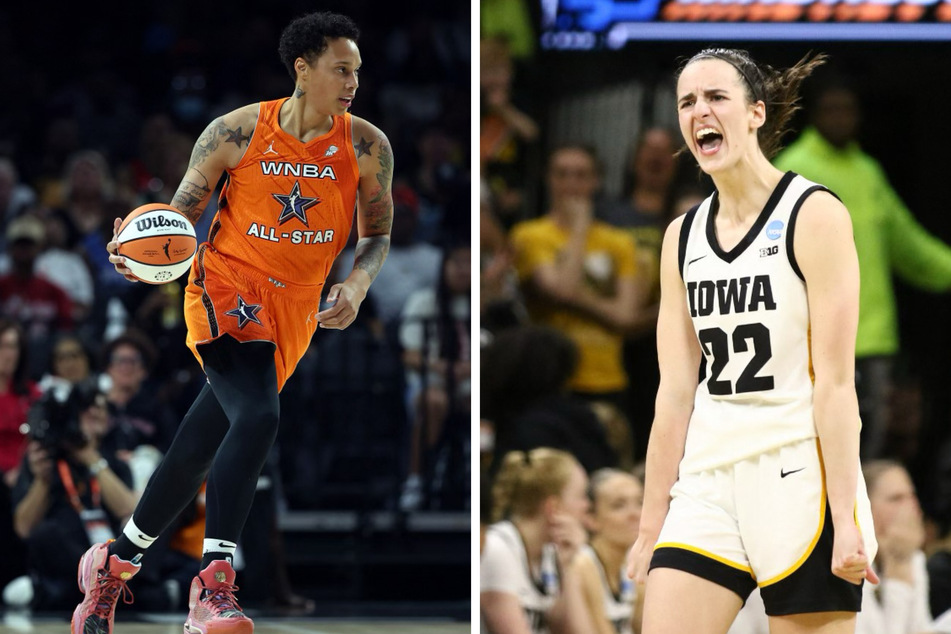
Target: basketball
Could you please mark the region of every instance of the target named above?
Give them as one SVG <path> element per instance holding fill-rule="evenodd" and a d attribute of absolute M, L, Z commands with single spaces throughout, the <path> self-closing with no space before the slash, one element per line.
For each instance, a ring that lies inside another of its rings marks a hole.
<path fill-rule="evenodd" d="M 130 212 L 122 222 L 117 233 L 118 254 L 126 258 L 126 266 L 138 280 L 151 284 L 163 284 L 178 278 L 189 269 L 197 249 L 196 233 L 190 221 L 179 211 L 165 204 L 154 203 L 141 206 Z"/>

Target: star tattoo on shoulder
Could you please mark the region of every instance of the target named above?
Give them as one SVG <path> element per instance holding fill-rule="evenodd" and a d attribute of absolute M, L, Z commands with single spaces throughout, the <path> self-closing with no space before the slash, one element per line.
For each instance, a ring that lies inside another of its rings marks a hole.
<path fill-rule="evenodd" d="M 240 148 L 243 142 L 248 142 L 251 136 L 242 134 L 242 127 L 240 126 L 235 130 L 227 129 L 227 132 L 229 135 L 225 142 L 233 142 Z"/>
<path fill-rule="evenodd" d="M 371 155 L 371 148 L 375 141 L 370 141 L 368 142 L 365 138 L 361 137 L 360 142 L 355 145 L 354 147 L 357 152 L 357 158 L 359 158 L 365 154 Z"/>

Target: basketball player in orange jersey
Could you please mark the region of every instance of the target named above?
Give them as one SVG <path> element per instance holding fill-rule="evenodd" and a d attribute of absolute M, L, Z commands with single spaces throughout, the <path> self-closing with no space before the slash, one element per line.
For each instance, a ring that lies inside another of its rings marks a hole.
<path fill-rule="evenodd" d="M 347 113 L 359 85 L 358 28 L 348 17 L 322 11 L 293 20 L 281 35 L 279 52 L 296 85 L 291 98 L 245 106 L 212 121 L 196 142 L 188 169 L 171 203 L 195 224 L 223 172 L 227 177 L 208 239 L 198 249 L 186 291 L 187 344 L 204 367 L 208 382 L 185 417 L 167 455 L 154 474 L 123 534 L 114 542 L 93 545 L 79 562 L 79 584 L 86 597 L 73 613 L 72 634 L 105 634 L 112 631 L 115 604 L 121 593 L 129 600 L 126 581 L 139 571 L 144 552 L 194 496 L 207 475 L 207 519 L 201 571 L 192 583 L 185 633 L 251 633 L 254 627 L 236 602 L 232 558 L 254 494 L 255 483 L 278 431 L 280 390 L 307 348 L 316 327 L 342 329 L 351 324 L 388 253 L 393 206 L 391 192 L 393 157 L 387 137 L 372 124 Z M 358 240 L 351 274 L 327 292 L 328 309 L 319 311 L 322 287 L 333 262 L 347 241 L 356 204 Z M 107 247 L 118 272 L 130 278 L 114 239 Z"/>

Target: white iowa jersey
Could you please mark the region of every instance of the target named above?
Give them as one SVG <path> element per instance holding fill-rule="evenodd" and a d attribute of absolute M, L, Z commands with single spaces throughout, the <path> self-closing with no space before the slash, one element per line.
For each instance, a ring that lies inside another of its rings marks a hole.
<path fill-rule="evenodd" d="M 559 597 L 559 582 L 554 547 L 547 543 L 543 549 L 541 580 L 537 580 L 531 571 L 522 539 L 516 527 L 510 521 L 502 521 L 488 527 L 480 567 L 480 592 L 492 591 L 515 595 L 521 606 L 532 634 L 550 634 L 547 614 Z"/>
<path fill-rule="evenodd" d="M 594 563 L 598 571 L 602 589 L 603 601 L 606 616 L 617 634 L 632 634 L 632 618 L 636 591 L 633 583 L 627 577 L 624 568 L 620 573 L 620 595 L 615 594 L 611 589 L 606 572 L 599 557 L 591 546 L 585 545 L 581 552 L 582 556 L 590 558 Z"/>
<path fill-rule="evenodd" d="M 686 215 L 679 242 L 679 262 L 691 317 L 702 351 L 700 378 L 687 434 L 685 452 L 680 468 L 685 473 L 709 470 L 817 434 L 813 414 L 813 386 L 809 340 L 809 315 L 805 284 L 793 253 L 793 238 L 797 214 L 806 197 L 818 190 L 829 190 L 791 172 L 785 174 L 747 235 L 729 253 L 721 249 L 716 237 L 714 220 L 718 205 L 717 191 Z"/>

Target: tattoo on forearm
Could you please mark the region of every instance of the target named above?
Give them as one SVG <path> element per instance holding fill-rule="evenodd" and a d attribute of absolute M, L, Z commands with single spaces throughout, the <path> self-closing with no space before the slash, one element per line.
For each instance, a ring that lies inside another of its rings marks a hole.
<path fill-rule="evenodd" d="M 364 155 L 371 155 L 371 148 L 375 141 L 370 141 L 368 142 L 365 138 L 361 137 L 359 142 L 354 147 L 357 153 L 356 155 L 358 159 L 359 158 Z"/>
<path fill-rule="evenodd" d="M 306 94 L 304 90 L 299 86 L 297 86 L 294 94 L 295 98 L 299 99 L 305 95 Z"/>
<path fill-rule="evenodd" d="M 362 238 L 358 241 L 355 250 L 355 254 L 354 269 L 361 269 L 367 272 L 372 282 L 378 274 L 389 251 L 390 239 L 389 235 L 375 235 Z"/>
<path fill-rule="evenodd" d="M 192 167 L 186 175 L 172 199 L 171 204 L 180 211 L 195 225 L 199 220 L 204 208 L 204 201 L 211 191 L 207 180 L 201 172 Z"/>

